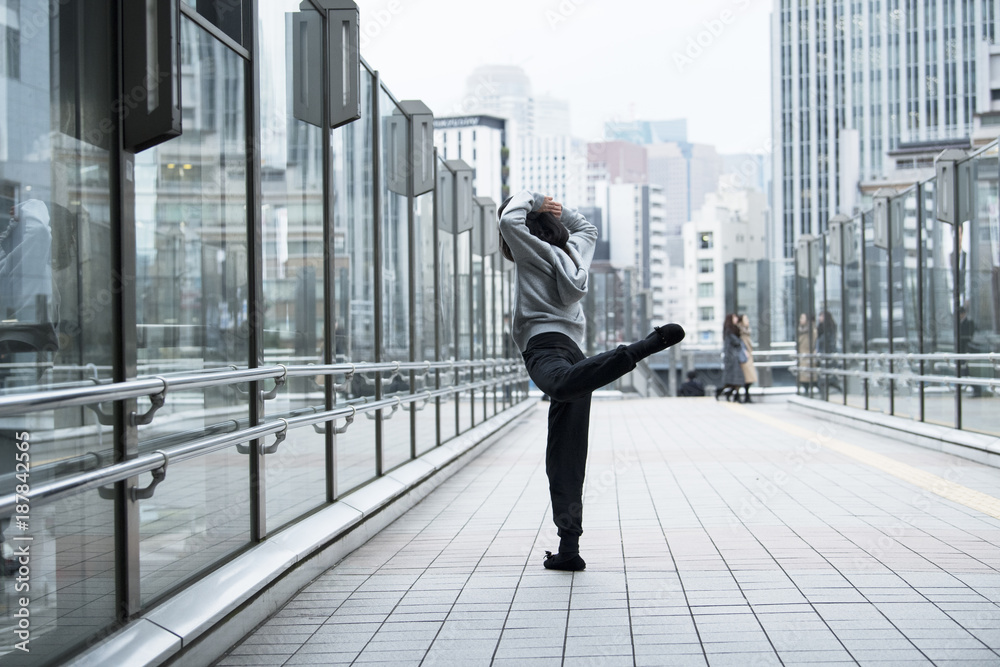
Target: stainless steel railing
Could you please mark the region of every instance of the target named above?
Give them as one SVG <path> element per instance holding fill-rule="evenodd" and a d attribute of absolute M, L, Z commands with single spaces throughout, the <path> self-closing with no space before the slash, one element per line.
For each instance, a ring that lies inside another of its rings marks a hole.
<path fill-rule="evenodd" d="M 947 353 L 926 353 L 922 354 L 898 353 L 837 353 L 817 354 L 796 354 L 797 362 L 789 371 L 834 376 L 881 380 L 898 380 L 906 382 L 920 382 L 940 384 L 972 385 L 995 387 L 1000 387 L 1000 378 L 984 378 L 969 376 L 945 375 L 882 370 L 845 369 L 824 365 L 824 362 L 864 361 L 873 362 L 881 366 L 887 366 L 891 363 L 930 361 L 946 362 L 957 367 L 959 363 L 964 365 L 970 362 L 993 362 L 992 371 L 1000 373 L 1000 353 L 971 353 L 967 354 Z M 815 360 L 816 365 L 801 366 L 802 359 Z M 977 364 L 976 367 L 991 367 L 985 364 Z"/>
<path fill-rule="evenodd" d="M 456 385 L 434 390 L 350 403 L 328 410 L 277 418 L 255 426 L 184 442 L 140 455 L 134 459 L 74 475 L 34 487 L 26 495 L 11 494 L 0 497 L 0 518 L 11 515 L 17 504 L 26 498 L 33 507 L 103 487 L 146 472 L 153 472 L 153 480 L 146 488 L 132 488 L 133 500 L 151 497 L 154 489 L 165 477 L 168 465 L 274 435 L 276 440 L 269 445 L 260 442 L 260 454 L 272 454 L 286 437 L 289 430 L 344 419 L 345 423 L 335 430 L 340 434 L 352 423 L 357 414 L 370 414 L 389 408 L 388 420 L 399 408 L 420 409 L 412 405 L 421 400 L 424 405 L 436 398 L 524 380 L 526 376 L 521 365 L 505 358 L 476 361 L 435 362 L 399 362 L 265 367 L 261 368 L 186 373 L 105 385 L 99 385 L 59 390 L 54 398 L 45 397 L 47 392 L 36 392 L 0 397 L 0 415 L 18 415 L 61 407 L 69 407 L 150 395 L 163 397 L 172 388 L 176 390 L 228 385 L 272 378 L 281 385 L 287 377 L 365 373 L 381 371 L 484 369 L 501 369 L 507 372 L 480 381 Z"/>

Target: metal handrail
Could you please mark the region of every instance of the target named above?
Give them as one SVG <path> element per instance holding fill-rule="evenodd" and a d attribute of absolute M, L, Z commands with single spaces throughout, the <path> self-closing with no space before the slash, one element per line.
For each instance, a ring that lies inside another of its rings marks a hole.
<path fill-rule="evenodd" d="M 521 372 L 496 377 L 470 384 L 459 385 L 422 393 L 391 397 L 358 405 L 353 404 L 314 414 L 287 419 L 282 418 L 232 433 L 213 436 L 163 449 L 120 463 L 69 477 L 36 487 L 25 495 L 32 508 L 145 473 L 164 469 L 168 463 L 177 463 L 274 434 L 282 440 L 289 429 L 379 410 L 391 406 L 484 388 L 525 377 Z M 0 497 L 0 517 L 10 516 L 18 501 L 18 493 Z"/>
<path fill-rule="evenodd" d="M 819 375 L 829 375 L 875 379 L 884 379 L 901 380 L 909 382 L 923 382 L 937 384 L 947 384 L 974 385 L 996 387 L 1000 387 L 1000 379 L 978 378 L 967 376 L 930 375 L 918 374 L 855 370 L 846 370 L 830 368 L 793 366 L 789 370 L 793 372 L 811 373 Z"/>
<path fill-rule="evenodd" d="M 221 386 L 294 376 L 329 375 L 391 371 L 491 367 L 512 363 L 504 358 L 472 361 L 423 362 L 341 363 L 326 365 L 269 366 L 250 369 L 213 370 L 159 375 L 152 378 L 137 379 L 116 383 L 88 385 L 61 389 L 0 396 L 0 416 L 21 416 L 27 413 L 137 398 L 161 393 Z"/>
<path fill-rule="evenodd" d="M 904 361 L 909 360 L 918 361 L 922 360 L 953 361 L 1000 361 L 1000 353 L 871 353 L 811 353 L 794 355 L 803 358 L 843 360 L 897 360 Z"/>

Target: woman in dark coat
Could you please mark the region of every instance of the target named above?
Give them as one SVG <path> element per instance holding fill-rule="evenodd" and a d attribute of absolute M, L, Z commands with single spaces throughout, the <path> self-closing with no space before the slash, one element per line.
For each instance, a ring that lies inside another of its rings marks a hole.
<path fill-rule="evenodd" d="M 728 400 L 732 401 L 735 394 L 745 384 L 745 377 L 741 365 L 740 357 L 743 350 L 737 314 L 727 314 L 723 325 L 723 371 L 720 385 L 716 390 L 716 400 L 724 393 Z"/>

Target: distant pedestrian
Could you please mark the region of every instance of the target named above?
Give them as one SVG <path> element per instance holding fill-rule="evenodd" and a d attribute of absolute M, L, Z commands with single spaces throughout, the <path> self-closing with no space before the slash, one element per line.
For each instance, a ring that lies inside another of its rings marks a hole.
<path fill-rule="evenodd" d="M 741 362 L 741 369 L 744 375 L 744 397 L 743 402 L 748 403 L 752 402 L 749 394 L 750 386 L 758 381 L 758 377 L 755 368 L 751 335 L 750 321 L 748 315 L 744 314 L 740 317 L 739 323 L 740 339 L 743 344 L 746 361 Z"/>
<path fill-rule="evenodd" d="M 697 381 L 697 373 L 694 371 L 689 371 L 686 376 L 687 380 L 678 388 L 678 396 L 685 397 L 701 397 L 705 396 L 705 389 L 703 385 Z"/>
<path fill-rule="evenodd" d="M 582 533 L 583 491 L 588 443 L 591 393 L 631 371 L 640 360 L 682 341 L 685 331 L 676 323 L 657 327 L 644 339 L 589 358 L 579 350 L 586 330 L 582 301 L 588 290 L 588 275 L 599 231 L 575 210 L 565 209 L 551 198 L 525 190 L 503 202 L 498 212 L 502 256 L 515 263 L 516 272 L 512 338 L 523 357 L 530 379 L 550 398 L 546 460 L 553 516 L 560 539 L 558 554 L 546 553 L 544 568 L 577 571 L 587 567 L 579 552 L 579 539 Z"/>
<path fill-rule="evenodd" d="M 816 361 L 810 356 L 817 337 L 816 327 L 812 324 L 812 317 L 806 313 L 800 313 L 797 333 L 797 361 L 798 371 L 797 375 L 798 383 L 804 388 L 807 395 L 810 393 L 812 385 L 816 383 L 817 376 L 814 370 Z"/>
<path fill-rule="evenodd" d="M 734 400 L 734 395 L 738 401 L 738 391 L 746 383 L 741 364 L 746 359 L 740 335 L 738 319 L 737 314 L 731 313 L 726 315 L 723 327 L 723 371 L 720 384 L 717 388 L 715 396 L 717 401 L 723 395 L 730 401 Z"/>

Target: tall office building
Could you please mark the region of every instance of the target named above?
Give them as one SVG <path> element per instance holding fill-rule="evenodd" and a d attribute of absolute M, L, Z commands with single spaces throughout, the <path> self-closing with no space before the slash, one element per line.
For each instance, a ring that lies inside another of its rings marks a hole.
<path fill-rule="evenodd" d="M 439 154 L 444 160 L 461 159 L 474 168 L 477 196 L 489 197 L 499 203 L 510 194 L 509 173 L 510 148 L 507 143 L 506 120 L 495 116 L 478 115 L 434 118 L 434 140 L 439 149 Z"/>
<path fill-rule="evenodd" d="M 828 219 L 837 213 L 852 214 L 862 203 L 862 196 L 881 187 L 907 185 L 930 175 L 934 156 L 945 148 L 968 148 L 986 136 L 996 137 L 1000 118 L 1000 52 L 995 44 L 1000 1 L 908 0 L 871 0 L 865 3 L 836 0 L 776 0 L 772 17 L 772 126 L 774 153 L 773 201 L 777 212 L 773 256 L 790 258 L 799 235 L 823 233 Z"/>

